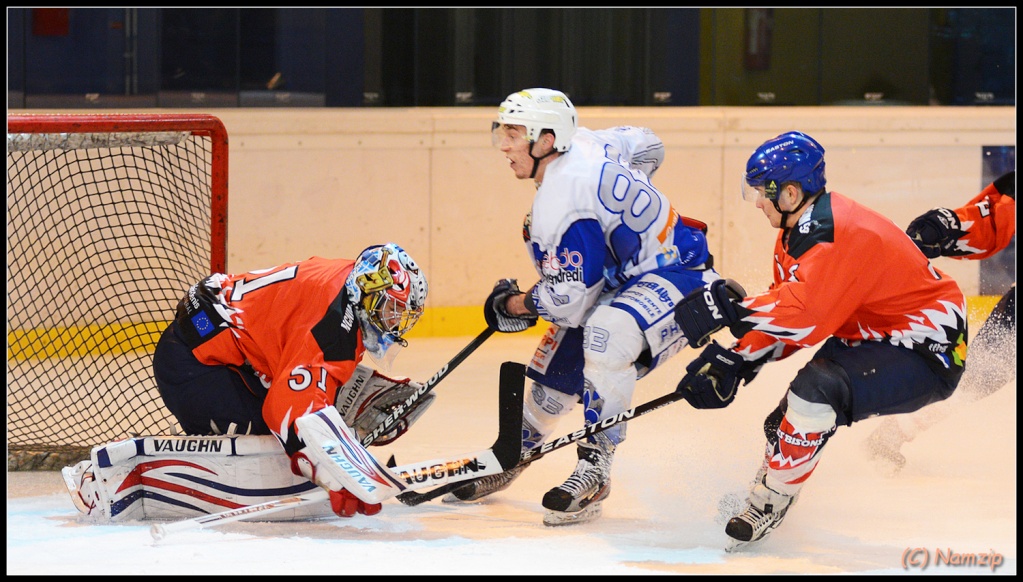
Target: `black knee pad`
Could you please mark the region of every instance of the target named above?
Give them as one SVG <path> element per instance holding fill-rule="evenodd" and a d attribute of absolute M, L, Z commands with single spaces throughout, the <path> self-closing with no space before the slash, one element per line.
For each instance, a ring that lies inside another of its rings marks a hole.
<path fill-rule="evenodd" d="M 789 391 L 806 401 L 816 403 L 830 405 L 836 412 L 838 424 L 852 425 L 847 411 L 851 410 L 852 386 L 845 370 L 830 360 L 818 358 L 812 360 L 802 368 L 790 384 Z"/>
<path fill-rule="evenodd" d="M 764 424 L 764 428 L 766 439 L 772 446 L 777 444 L 778 437 L 777 432 L 780 426 L 782 420 L 787 409 L 787 399 L 783 396 L 779 404 L 765 419 Z"/>

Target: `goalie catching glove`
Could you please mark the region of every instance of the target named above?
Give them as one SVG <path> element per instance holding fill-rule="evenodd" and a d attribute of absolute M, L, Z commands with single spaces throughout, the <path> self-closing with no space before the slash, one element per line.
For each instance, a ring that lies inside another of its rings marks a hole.
<path fill-rule="evenodd" d="M 674 316 L 691 347 L 701 347 L 710 340 L 710 336 L 724 327 L 730 327 L 739 322 L 743 311 L 748 311 L 735 303 L 746 297 L 746 292 L 736 281 L 729 279 L 719 279 L 702 288 L 692 291 L 676 306 Z M 733 333 L 737 338 L 741 336 L 733 328 Z"/>
<path fill-rule="evenodd" d="M 406 378 L 396 379 L 383 376 L 371 368 L 360 364 L 356 368 L 348 382 L 338 389 L 335 406 L 342 416 L 346 425 L 354 429 L 360 442 L 364 442 L 380 426 L 382 430 L 369 444 L 379 446 L 389 444 L 404 434 L 434 401 L 435 395 L 431 392 L 414 399 L 419 392 L 425 390 L 424 385 Z"/>
<path fill-rule="evenodd" d="M 696 359 L 689 364 L 686 369 L 687 373 L 679 383 L 676 389 L 692 407 L 699 409 L 714 409 L 727 407 L 734 399 L 741 379 L 746 384 L 751 383 L 767 359 L 748 362 L 739 354 L 723 347 L 716 342 L 711 342 Z"/>
<path fill-rule="evenodd" d="M 519 315 L 512 315 L 507 312 L 506 303 L 510 297 L 525 294 L 518 288 L 516 279 L 502 279 L 495 284 L 493 290 L 486 300 L 484 307 L 484 314 L 487 325 L 492 329 L 499 332 L 508 333 L 520 332 L 537 324 L 538 314 L 530 313 Z"/>

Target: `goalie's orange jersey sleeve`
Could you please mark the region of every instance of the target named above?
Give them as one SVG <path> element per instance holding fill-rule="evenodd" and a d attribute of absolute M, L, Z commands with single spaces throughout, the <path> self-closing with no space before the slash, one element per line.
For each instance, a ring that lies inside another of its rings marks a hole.
<path fill-rule="evenodd" d="M 851 342 L 864 341 L 886 341 L 919 351 L 939 369 L 952 370 L 965 360 L 966 323 L 965 298 L 955 281 L 932 266 L 911 240 L 892 220 L 835 192 L 820 195 L 809 214 L 804 214 L 785 240 L 780 231 L 774 250 L 774 282 L 766 292 L 748 297 L 741 304 L 754 313 L 743 316 L 740 326 L 751 331 L 743 335 L 735 349 L 751 360 L 768 355 L 777 360 L 833 336 Z"/>
<path fill-rule="evenodd" d="M 1015 201 L 1013 197 L 999 193 L 994 184 L 990 184 L 965 205 L 955 210 L 965 234 L 960 235 L 955 247 L 949 255 L 953 258 L 979 260 L 990 257 L 1005 248 L 1011 241 L 1015 233 Z"/>
<path fill-rule="evenodd" d="M 231 327 L 194 349 L 193 353 L 200 362 L 209 365 L 239 365 L 248 362 L 261 377 L 268 390 L 263 406 L 263 417 L 269 428 L 281 439 L 290 454 L 300 447 L 292 423 L 299 417 L 334 404 L 338 387 L 349 379 L 365 351 L 357 318 L 344 290 L 344 283 L 354 264 L 353 260 L 313 257 L 308 260 L 284 264 L 268 269 L 228 276 L 221 293 Z"/>

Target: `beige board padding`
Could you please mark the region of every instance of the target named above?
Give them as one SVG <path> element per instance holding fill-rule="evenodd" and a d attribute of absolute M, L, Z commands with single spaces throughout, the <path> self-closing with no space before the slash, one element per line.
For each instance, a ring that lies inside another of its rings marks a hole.
<path fill-rule="evenodd" d="M 480 306 L 497 278 L 516 277 L 524 287 L 537 280 L 521 238 L 521 224 L 534 193 L 531 181 L 514 179 L 502 154 L 491 146 L 489 133 L 494 107 L 463 108 L 305 109 L 230 109 L 217 112 L 229 131 L 230 149 L 228 271 L 242 271 L 313 256 L 351 257 L 368 245 L 392 240 L 405 248 L 425 270 L 431 288 L 426 308 Z M 917 214 L 936 206 L 959 206 L 981 188 L 981 147 L 1015 144 L 1015 109 L 1011 107 L 835 106 L 831 107 L 579 107 L 580 125 L 596 129 L 621 124 L 651 126 L 666 143 L 666 161 L 653 180 L 681 213 L 708 222 L 710 247 L 719 269 L 754 291 L 770 283 L 771 251 L 775 233 L 753 205 L 740 201 L 739 180 L 747 157 L 758 144 L 789 129 L 812 134 L 827 150 L 829 187 L 877 209 L 903 228 Z M 938 259 L 935 264 L 958 281 L 967 295 L 978 293 L 979 266 L 976 262 Z"/>

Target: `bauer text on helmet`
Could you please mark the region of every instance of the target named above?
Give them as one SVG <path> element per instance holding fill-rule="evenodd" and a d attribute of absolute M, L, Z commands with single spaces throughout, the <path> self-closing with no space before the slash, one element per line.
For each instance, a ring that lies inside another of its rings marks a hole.
<path fill-rule="evenodd" d="M 577 128 L 577 115 L 574 106 L 565 94 L 557 90 L 542 88 L 524 89 L 510 95 L 499 105 L 498 118 L 491 126 L 495 141 L 499 139 L 499 128 L 504 125 L 517 125 L 525 127 L 526 139 L 530 142 L 536 142 L 544 130 L 552 131 L 555 137 L 554 146 L 555 151 L 562 152 L 567 151 Z"/>

